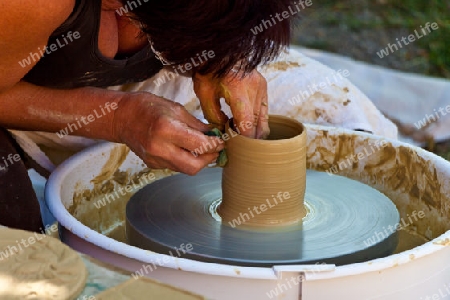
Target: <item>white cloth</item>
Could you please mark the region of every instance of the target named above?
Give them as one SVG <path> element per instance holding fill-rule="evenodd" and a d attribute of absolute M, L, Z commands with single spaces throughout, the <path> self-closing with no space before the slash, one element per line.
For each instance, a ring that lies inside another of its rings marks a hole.
<path fill-rule="evenodd" d="M 274 62 L 260 69 L 262 73 L 268 82 L 269 113 L 288 116 L 305 123 L 310 123 L 362 130 L 392 138 L 397 138 L 397 128 L 392 122 L 385 118 L 370 100 L 345 77 L 350 75 L 346 69 L 333 70 L 295 50 L 284 53 Z M 192 79 L 182 76 L 168 76 L 167 70 L 163 70 L 152 78 L 140 83 L 111 87 L 112 90 L 133 91 L 147 91 L 180 103 L 197 118 L 204 119 L 198 100 L 193 90 Z M 12 131 L 18 142 L 35 161 L 52 172 L 55 167 L 45 154 L 37 145 L 45 145 L 51 147 L 67 147 L 78 150 L 98 142 L 83 138 L 66 136 L 62 139 L 55 134 L 48 133 L 22 132 Z M 229 109 L 224 109 L 225 113 L 230 114 Z"/>
<path fill-rule="evenodd" d="M 365 93 L 382 112 L 400 122 L 403 126 L 408 127 L 424 136 L 432 137 L 437 141 L 450 139 L 450 80 L 397 71 L 356 61 L 350 58 L 317 50 L 298 48 L 301 52 L 316 60 L 333 68 L 347 68 L 351 74 L 349 79 Z M 414 142 L 409 139 L 404 138 L 409 142 Z"/>

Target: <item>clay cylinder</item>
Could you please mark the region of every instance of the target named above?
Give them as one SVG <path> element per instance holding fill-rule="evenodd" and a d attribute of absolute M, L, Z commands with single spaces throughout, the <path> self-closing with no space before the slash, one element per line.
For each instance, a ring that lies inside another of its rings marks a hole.
<path fill-rule="evenodd" d="M 271 132 L 267 140 L 260 140 L 248 138 L 240 135 L 235 135 L 226 141 L 226 150 L 228 158 L 228 164 L 223 168 L 222 179 L 222 202 L 218 210 L 223 224 L 242 227 L 281 226 L 300 224 L 306 213 L 304 205 L 304 198 L 306 182 L 306 130 L 300 122 L 286 117 L 273 115 L 268 119 Z"/>

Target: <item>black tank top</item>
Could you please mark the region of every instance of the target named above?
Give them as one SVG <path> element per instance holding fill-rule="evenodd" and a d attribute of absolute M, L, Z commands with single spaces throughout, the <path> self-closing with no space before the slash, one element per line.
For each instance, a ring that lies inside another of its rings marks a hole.
<path fill-rule="evenodd" d="M 156 59 L 149 45 L 129 58 L 113 59 L 103 57 L 98 48 L 98 37 L 100 25 L 101 0 L 77 0 L 75 8 L 69 19 L 50 36 L 45 54 L 35 66 L 25 76 L 23 80 L 40 86 L 64 89 L 68 89 L 87 86 L 104 87 L 142 81 L 155 75 L 162 67 L 162 63 Z M 71 31 L 72 41 L 67 35 Z M 43 49 L 36 49 L 37 54 L 39 50 Z"/>

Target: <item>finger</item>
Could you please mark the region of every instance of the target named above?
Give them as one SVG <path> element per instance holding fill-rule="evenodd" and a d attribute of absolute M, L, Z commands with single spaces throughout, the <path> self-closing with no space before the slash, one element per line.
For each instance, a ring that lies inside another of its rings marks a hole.
<path fill-rule="evenodd" d="M 172 170 L 170 165 L 166 164 L 168 163 L 163 163 L 156 160 L 152 157 L 144 157 L 146 158 L 141 157 L 141 158 L 149 168 L 154 169 L 163 169 L 168 168 Z"/>
<path fill-rule="evenodd" d="M 172 143 L 176 146 L 187 150 L 191 152 L 194 156 L 197 155 L 197 156 L 208 153 L 217 153 L 224 149 L 224 144 L 223 140 L 218 137 L 211 136 L 207 136 L 203 133 L 199 131 L 193 129 L 184 124 L 179 121 L 173 121 L 173 128 L 168 128 L 165 134 Z"/>
<path fill-rule="evenodd" d="M 172 145 L 166 147 L 166 150 L 163 156 L 151 156 L 147 154 L 145 158 L 142 158 L 148 167 L 155 169 L 169 169 L 176 172 L 180 172 L 191 175 L 194 175 L 206 166 L 216 161 L 219 155 L 218 153 L 204 154 L 198 157 L 194 156 L 190 153 L 185 150 Z"/>
<path fill-rule="evenodd" d="M 260 92 L 257 94 L 263 94 L 257 96 L 260 101 L 260 110 L 259 117 L 257 122 L 256 131 L 256 138 L 259 139 L 263 139 L 267 138 L 270 133 L 270 130 L 268 122 L 269 118 L 268 113 L 268 100 L 267 89 L 260 89 Z"/>
<path fill-rule="evenodd" d="M 222 111 L 220 105 L 220 98 L 215 89 L 205 85 L 198 83 L 194 83 L 194 89 L 196 94 L 200 101 L 200 104 L 205 117 L 209 122 L 217 125 L 221 127 L 225 124 L 228 118 Z"/>
<path fill-rule="evenodd" d="M 255 136 L 255 126 L 241 126 L 238 124 L 246 124 L 250 123 L 253 124 L 255 119 L 254 118 L 253 109 L 250 104 L 247 95 L 239 95 L 239 97 L 234 98 L 229 101 L 235 124 L 234 123 L 235 127 L 239 129 L 241 135 L 252 138 L 256 137 Z"/>
<path fill-rule="evenodd" d="M 203 154 L 199 156 L 195 157 L 191 153 L 179 148 L 173 152 L 174 154 L 170 160 L 172 165 L 171 169 L 180 172 L 190 175 L 194 175 L 217 159 L 218 157 L 218 153 L 213 153 Z"/>
<path fill-rule="evenodd" d="M 210 125 L 202 122 L 189 113 L 184 107 L 181 108 L 183 108 L 178 115 L 181 122 L 183 122 L 189 127 L 195 130 L 205 133 L 210 130 Z"/>

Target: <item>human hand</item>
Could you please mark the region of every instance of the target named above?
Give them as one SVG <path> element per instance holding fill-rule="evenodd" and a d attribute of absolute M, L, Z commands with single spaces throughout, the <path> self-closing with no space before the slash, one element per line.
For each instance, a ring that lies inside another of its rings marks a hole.
<path fill-rule="evenodd" d="M 254 124 L 250 128 L 246 127 L 245 128 L 239 127 L 241 134 L 248 137 L 262 139 L 267 137 L 270 131 L 268 124 L 268 107 L 267 84 L 266 80 L 258 71 L 254 70 L 243 78 L 239 74 L 231 73 L 222 78 L 216 78 L 212 75 L 203 75 L 195 74 L 193 78 L 195 92 L 200 101 L 205 118 L 211 123 L 223 130 L 224 126 L 228 119 L 226 115 L 221 111 L 220 102 L 220 98 L 224 98 L 226 102 L 230 107 L 232 112 L 235 124 Z"/>
<path fill-rule="evenodd" d="M 203 168 L 217 159 L 219 153 L 224 147 L 223 141 L 217 137 L 207 136 L 203 133 L 208 131 L 209 127 L 191 115 L 182 105 L 148 93 L 130 93 L 120 100 L 114 116 L 114 134 L 119 142 L 127 144 L 149 167 L 159 169 L 166 168 L 191 175 L 196 174 Z"/>

